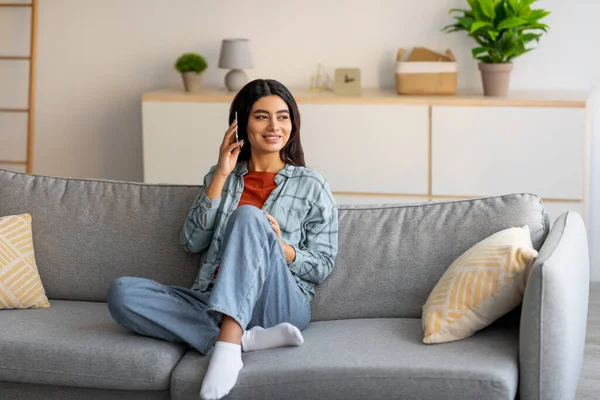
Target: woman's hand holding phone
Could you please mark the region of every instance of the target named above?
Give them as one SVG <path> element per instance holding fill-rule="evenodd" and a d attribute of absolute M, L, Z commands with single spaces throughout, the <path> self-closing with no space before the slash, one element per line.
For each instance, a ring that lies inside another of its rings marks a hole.
<path fill-rule="evenodd" d="M 216 173 L 225 178 L 232 172 L 237 162 L 238 157 L 244 142 L 243 140 L 239 141 L 236 140 L 237 136 L 237 119 L 232 122 L 232 123 L 224 136 L 219 152 L 218 164 Z"/>
<path fill-rule="evenodd" d="M 235 166 L 244 141 L 237 141 L 237 112 L 236 117 L 226 132 L 219 150 L 219 154 L 217 168 L 214 175 L 205 192 L 208 198 L 215 199 L 220 197 L 226 179 L 233 170 Z"/>

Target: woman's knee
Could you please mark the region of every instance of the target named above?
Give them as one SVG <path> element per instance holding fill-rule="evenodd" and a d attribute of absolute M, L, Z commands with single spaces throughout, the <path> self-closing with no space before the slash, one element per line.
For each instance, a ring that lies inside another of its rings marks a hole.
<path fill-rule="evenodd" d="M 117 279 L 112 283 L 107 292 L 107 299 L 106 299 L 109 310 L 114 317 L 122 316 L 128 312 L 128 302 L 131 297 L 135 296 L 140 287 L 145 284 L 146 279 L 133 277 L 122 277 Z"/>
<path fill-rule="evenodd" d="M 111 303 L 122 299 L 125 292 L 127 292 L 131 287 L 135 285 L 136 278 L 130 277 L 120 277 L 113 282 L 109 288 L 107 292 L 107 302 Z"/>

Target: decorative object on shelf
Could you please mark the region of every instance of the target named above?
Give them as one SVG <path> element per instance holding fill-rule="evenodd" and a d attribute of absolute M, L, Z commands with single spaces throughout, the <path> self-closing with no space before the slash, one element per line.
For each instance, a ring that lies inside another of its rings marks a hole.
<path fill-rule="evenodd" d="M 309 91 L 318 92 L 332 91 L 332 80 L 327 72 L 319 62 L 316 74 L 312 74 L 310 77 Z"/>
<path fill-rule="evenodd" d="M 183 81 L 186 92 L 196 93 L 201 91 L 202 81 L 202 73 L 207 67 L 206 60 L 201 55 L 194 53 L 185 53 L 177 59 L 175 66 L 176 70 L 182 74 Z"/>
<path fill-rule="evenodd" d="M 531 5 L 538 0 L 468 0 L 471 9 L 450 9 L 449 14 L 459 13 L 453 17 L 457 20 L 455 24 L 448 25 L 441 30 L 447 33 L 459 31 L 465 31 L 477 42 L 478 46 L 472 49 L 473 58 L 480 61 L 479 68 L 481 72 L 484 90 L 484 94 L 490 96 L 507 96 L 509 87 L 510 75 L 513 66 L 512 60 L 534 49 L 526 46 L 534 41 L 538 42 L 543 33 L 547 33 L 549 26 L 538 21 L 549 15 L 548 11 L 541 9 L 531 9 Z"/>
<path fill-rule="evenodd" d="M 334 72 L 334 83 L 333 90 L 336 95 L 343 96 L 361 96 L 361 78 L 360 69 L 356 68 L 337 68 Z"/>
<path fill-rule="evenodd" d="M 239 91 L 248 81 L 247 74 L 241 69 L 248 69 L 253 68 L 252 58 L 249 39 L 224 39 L 221 46 L 219 62 L 219 68 L 228 69 L 232 69 L 225 75 L 225 85 L 228 91 Z"/>
<path fill-rule="evenodd" d="M 458 74 L 458 65 L 452 51 L 448 49 L 443 55 L 422 47 L 418 47 L 413 49 L 407 60 L 403 60 L 406 51 L 402 48 L 398 50 L 397 57 L 395 80 L 397 93 L 407 95 L 447 95 L 456 94 L 457 90 Z"/>

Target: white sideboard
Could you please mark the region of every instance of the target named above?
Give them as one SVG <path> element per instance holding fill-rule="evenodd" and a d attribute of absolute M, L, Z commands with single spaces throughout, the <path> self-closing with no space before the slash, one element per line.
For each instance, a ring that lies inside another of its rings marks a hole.
<path fill-rule="evenodd" d="M 554 218 L 566 210 L 576 210 L 587 220 L 590 144 L 587 93 L 532 93 L 514 94 L 505 99 L 464 94 L 453 96 L 399 96 L 391 90 L 365 90 L 359 97 L 339 97 L 329 92 L 317 93 L 291 89 L 299 105 L 302 120 L 301 135 L 307 165 L 321 172 L 329 182 L 338 204 L 355 204 L 413 202 L 480 197 L 517 192 L 535 193 L 542 197 L 546 208 Z M 217 160 L 219 146 L 227 126 L 229 106 L 234 95 L 218 88 L 205 88 L 201 94 L 189 94 L 180 89 L 166 89 L 144 94 L 142 99 L 144 182 L 155 183 L 201 184 L 203 176 Z"/>

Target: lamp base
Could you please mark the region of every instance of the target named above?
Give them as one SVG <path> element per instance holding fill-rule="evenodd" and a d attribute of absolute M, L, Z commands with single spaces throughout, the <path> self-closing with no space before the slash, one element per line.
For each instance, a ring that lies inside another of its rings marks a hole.
<path fill-rule="evenodd" d="M 228 91 L 235 91 L 235 92 L 239 91 L 242 87 L 248 83 L 248 79 L 244 71 L 239 69 L 233 69 L 226 74 L 225 79 L 225 85 Z"/>

